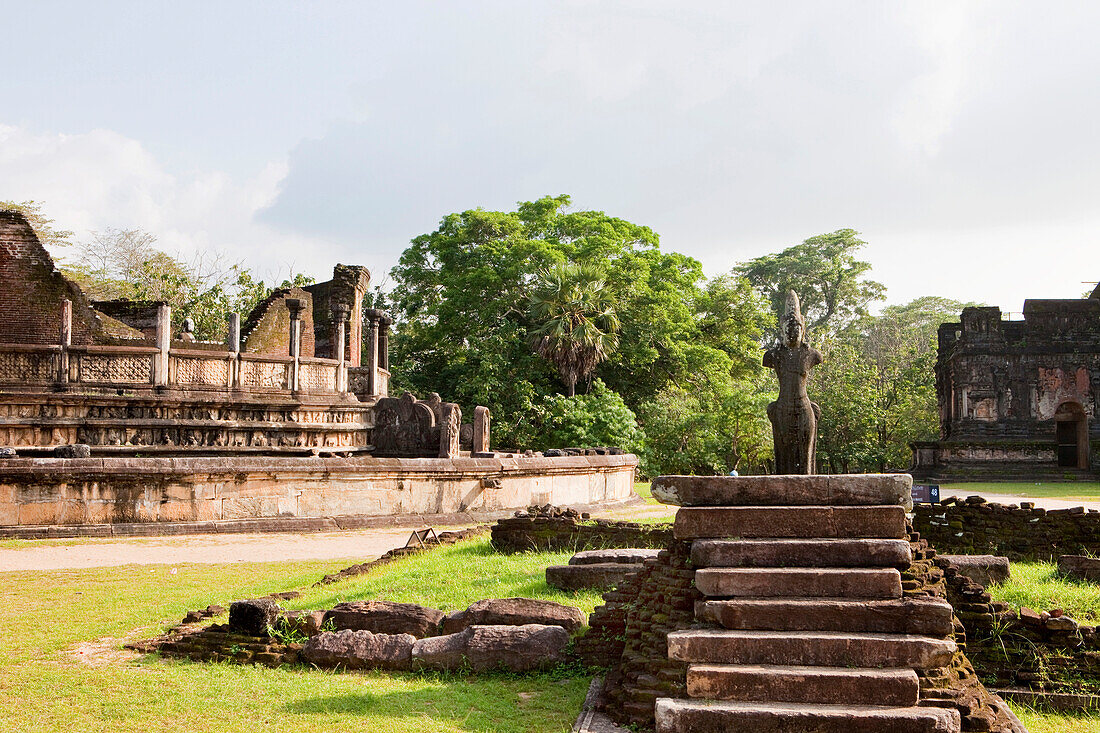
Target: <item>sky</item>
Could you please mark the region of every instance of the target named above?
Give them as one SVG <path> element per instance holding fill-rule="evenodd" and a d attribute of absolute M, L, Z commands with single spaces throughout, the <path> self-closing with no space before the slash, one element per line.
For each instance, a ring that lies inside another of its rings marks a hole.
<path fill-rule="evenodd" d="M 379 283 L 412 237 L 434 230 L 444 214 L 476 208 L 511 210 L 516 202 L 567 192 L 577 209 L 597 209 L 654 228 L 663 248 L 699 258 L 709 276 L 840 227 L 861 231 L 875 279 L 887 284 L 890 304 L 934 294 L 1020 312 L 1024 298 L 1079 297 L 1100 274 L 1100 3 L 1090 2 L 598 2 L 540 1 L 460 2 L 11 2 L 0 0 L 6 27 L 0 58 L 0 200 L 39 200 L 50 217 L 82 238 L 109 227 L 147 229 L 171 255 L 220 252 L 272 278 L 299 271 L 327 280 L 334 262 L 366 265 Z"/>

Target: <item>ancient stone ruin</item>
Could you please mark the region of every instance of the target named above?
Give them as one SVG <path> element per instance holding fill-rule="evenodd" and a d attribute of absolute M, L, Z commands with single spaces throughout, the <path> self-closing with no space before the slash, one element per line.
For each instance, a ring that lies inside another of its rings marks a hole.
<path fill-rule="evenodd" d="M 669 547 L 611 593 L 590 617 L 590 632 L 577 646 L 590 661 L 611 666 L 603 690 L 603 711 L 620 723 L 664 733 L 720 730 L 844 732 L 853 731 L 921 732 L 994 731 L 1019 733 L 1024 730 L 1002 701 L 984 689 L 955 640 L 957 623 L 941 571 L 930 560 L 934 553 L 907 525 L 906 512 L 911 506 L 911 477 L 903 475 L 716 477 L 668 476 L 653 480 L 654 497 L 679 506 Z"/>
<path fill-rule="evenodd" d="M 941 324 L 935 370 L 940 417 L 940 440 L 914 444 L 913 475 L 921 479 L 968 478 L 1052 478 L 1100 476 L 1100 424 L 1095 420 L 1100 406 L 1100 285 L 1087 299 L 1025 300 L 1022 320 L 1006 320 L 998 307 L 971 307 L 964 309 L 959 322 Z"/>
<path fill-rule="evenodd" d="M 170 305 L 161 302 L 93 301 L 60 273 L 20 212 L 0 211 L 0 303 L 6 310 L 0 325 L 0 448 L 0 534 L 31 536 L 65 533 L 59 526 L 97 525 L 99 533 L 129 532 L 132 524 L 350 517 L 404 513 L 442 514 L 478 510 L 490 511 L 550 503 L 590 504 L 630 498 L 636 457 L 625 455 L 530 455 L 490 450 L 490 415 L 483 406 L 472 410 L 472 424 L 463 424 L 460 407 L 433 394 L 423 401 L 410 394 L 389 397 L 389 315 L 363 303 L 371 276 L 364 267 L 336 264 L 331 281 L 275 291 L 250 313 L 229 315 L 223 340 L 196 341 L 192 323 L 174 327 Z"/>

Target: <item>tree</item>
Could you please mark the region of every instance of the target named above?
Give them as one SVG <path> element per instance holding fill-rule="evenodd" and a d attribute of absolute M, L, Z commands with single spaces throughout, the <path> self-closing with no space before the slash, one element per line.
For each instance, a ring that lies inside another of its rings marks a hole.
<path fill-rule="evenodd" d="M 934 296 L 925 296 L 902 305 L 886 307 L 879 316 L 867 316 L 852 324 L 825 344 L 826 361 L 815 373 L 814 397 L 822 406 L 822 418 L 819 424 L 819 453 L 831 472 L 858 470 L 881 471 L 904 468 L 910 461 L 909 442 L 935 438 L 939 427 L 934 370 L 938 324 L 954 319 L 967 304 Z"/>
<path fill-rule="evenodd" d="M 619 321 L 606 286 L 604 273 L 591 264 L 557 264 L 539 275 L 529 298 L 532 323 L 531 341 L 535 351 L 556 367 L 570 397 L 574 396 L 577 381 L 588 378 L 599 364 L 607 360 L 618 346 Z"/>
<path fill-rule="evenodd" d="M 42 210 L 42 202 L 31 200 L 21 202 L 7 201 L 0 201 L 0 210 L 12 210 L 21 212 L 31 226 L 42 245 L 48 249 L 52 249 L 67 247 L 72 245 L 73 232 L 54 228 L 54 220 L 45 215 Z"/>
<path fill-rule="evenodd" d="M 768 299 L 776 316 L 782 313 L 788 291 L 793 289 L 798 293 L 807 322 L 807 334 L 818 339 L 828 334 L 837 332 L 867 314 L 869 304 L 885 297 L 885 285 L 865 278 L 872 268 L 869 263 L 856 259 L 856 253 L 866 245 L 857 232 L 850 229 L 842 229 L 831 233 L 818 235 L 776 254 L 759 257 L 737 266 L 734 271 L 743 276 Z"/>
<path fill-rule="evenodd" d="M 544 449 L 577 446 L 583 447 L 606 446 L 618 447 L 630 452 L 642 452 L 645 445 L 645 436 L 638 426 L 635 415 L 626 405 L 618 394 L 606 387 L 601 380 L 596 379 L 587 394 L 573 396 L 549 395 L 545 397 L 537 412 L 541 426 L 538 447 Z"/>

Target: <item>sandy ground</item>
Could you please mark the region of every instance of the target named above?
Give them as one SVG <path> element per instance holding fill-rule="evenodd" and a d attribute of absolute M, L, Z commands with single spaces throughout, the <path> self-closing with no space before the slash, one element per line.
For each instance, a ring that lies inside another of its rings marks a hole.
<path fill-rule="evenodd" d="M 326 533 L 288 534 L 191 535 L 176 537 L 26 541 L 26 546 L 15 549 L 8 547 L 0 548 L 0 572 L 100 567 L 104 566 L 200 563 L 226 563 L 349 558 L 372 559 L 393 548 L 404 546 L 413 530 L 387 528 Z"/>
<path fill-rule="evenodd" d="M 321 533 L 268 533 L 141 538 L 32 540 L 0 546 L 0 572 L 84 568 L 127 565 L 167 565 L 187 563 L 227 563 L 350 558 L 362 562 L 375 558 L 396 547 L 404 546 L 412 533 L 412 528 L 381 528 Z M 639 504 L 601 513 L 596 516 L 633 521 L 672 517 L 671 507 Z M 436 527 L 437 531 L 455 527 Z"/>

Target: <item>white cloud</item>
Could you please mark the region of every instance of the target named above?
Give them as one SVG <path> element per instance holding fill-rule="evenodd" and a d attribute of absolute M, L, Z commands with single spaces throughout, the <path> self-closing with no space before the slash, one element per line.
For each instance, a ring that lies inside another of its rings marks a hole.
<path fill-rule="evenodd" d="M 109 130 L 96 129 L 79 135 L 32 131 L 23 127 L 0 125 L 0 200 L 36 200 L 42 202 L 44 211 L 62 228 L 74 230 L 78 240 L 105 228 L 139 228 L 156 235 L 160 249 L 187 258 L 201 252 L 219 252 L 233 260 L 240 259 L 264 277 L 285 277 L 292 268 L 325 279 L 339 254 L 333 242 L 306 234 L 284 232 L 256 220 L 254 215 L 274 200 L 287 173 L 286 161 L 272 162 L 251 176 L 240 180 L 222 171 L 200 170 L 182 174 L 171 172 L 141 143 Z M 64 257 L 72 253 L 58 252 L 54 255 Z"/>

